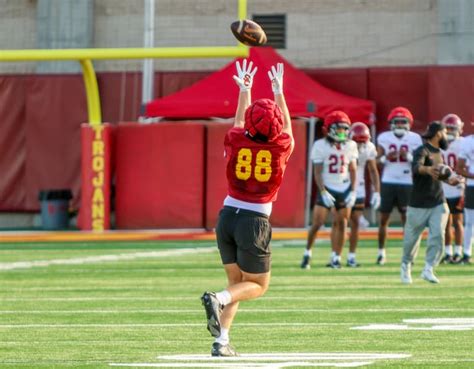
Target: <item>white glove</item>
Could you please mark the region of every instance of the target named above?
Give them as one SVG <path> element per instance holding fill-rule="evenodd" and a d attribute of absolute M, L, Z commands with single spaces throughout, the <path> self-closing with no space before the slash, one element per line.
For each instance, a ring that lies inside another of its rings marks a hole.
<path fill-rule="evenodd" d="M 257 66 L 252 71 L 253 63 L 251 60 L 247 67 L 247 59 L 243 59 L 242 68 L 237 60 L 236 65 L 237 75 L 232 76 L 236 83 L 239 87 L 241 92 L 243 92 L 251 90 L 253 82 L 253 78 L 257 71 Z"/>
<path fill-rule="evenodd" d="M 406 157 L 407 160 L 410 164 L 413 160 L 413 155 L 409 152 L 407 152 Z"/>
<path fill-rule="evenodd" d="M 375 210 L 376 210 L 380 207 L 381 201 L 381 197 L 379 192 L 374 192 L 372 195 L 370 202 L 371 207 Z"/>
<path fill-rule="evenodd" d="M 356 192 L 354 191 L 350 191 L 348 195 L 346 197 L 344 201 L 347 208 L 351 208 L 355 205 L 356 199 Z"/>
<path fill-rule="evenodd" d="M 279 95 L 283 94 L 283 81 L 284 67 L 283 63 L 277 63 L 277 68 L 274 66 L 271 67 L 271 72 L 269 69 L 268 74 L 272 84 L 272 90 L 274 94 L 275 95 Z"/>
<path fill-rule="evenodd" d="M 335 203 L 335 198 L 326 190 L 324 190 L 320 192 L 320 193 L 323 203 L 326 207 L 331 208 L 333 207 Z"/>

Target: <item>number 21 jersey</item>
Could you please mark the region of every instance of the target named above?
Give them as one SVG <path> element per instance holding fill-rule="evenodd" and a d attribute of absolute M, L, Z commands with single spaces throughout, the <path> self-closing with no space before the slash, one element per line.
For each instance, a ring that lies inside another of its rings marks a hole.
<path fill-rule="evenodd" d="M 325 187 L 338 192 L 343 192 L 350 186 L 350 176 L 348 168 L 350 162 L 358 159 L 358 152 L 357 145 L 353 140 L 348 140 L 344 143 L 334 143 L 325 138 L 323 138 L 314 142 L 311 152 L 311 159 L 314 164 L 323 164 L 322 177 Z"/>
<path fill-rule="evenodd" d="M 293 149 L 293 140 L 287 133 L 282 133 L 275 141 L 267 143 L 257 142 L 252 140 L 246 136 L 244 128 L 231 128 L 224 139 L 225 155 L 228 158 L 226 172 L 228 183 L 228 191 L 230 196 L 236 199 L 252 203 L 268 203 L 276 200 L 289 157 Z"/>

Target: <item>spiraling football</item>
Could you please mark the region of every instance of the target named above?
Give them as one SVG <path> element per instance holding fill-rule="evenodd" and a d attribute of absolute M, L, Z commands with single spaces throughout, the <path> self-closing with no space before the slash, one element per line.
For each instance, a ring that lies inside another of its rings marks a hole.
<path fill-rule="evenodd" d="M 264 31 L 260 25 L 253 21 L 246 19 L 233 22 L 230 27 L 232 32 L 239 42 L 249 46 L 260 46 L 264 45 L 267 41 L 267 37 Z"/>

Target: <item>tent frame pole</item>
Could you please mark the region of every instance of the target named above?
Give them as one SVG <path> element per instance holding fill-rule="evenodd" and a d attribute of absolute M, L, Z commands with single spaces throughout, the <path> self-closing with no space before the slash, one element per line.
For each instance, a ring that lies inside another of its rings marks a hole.
<path fill-rule="evenodd" d="M 307 154 L 307 169 L 305 202 L 305 218 L 304 223 L 305 227 L 310 227 L 311 207 L 311 200 L 313 180 L 313 165 L 311 159 L 311 150 L 315 137 L 316 117 L 311 116 L 308 121 L 309 122 L 308 129 Z"/>

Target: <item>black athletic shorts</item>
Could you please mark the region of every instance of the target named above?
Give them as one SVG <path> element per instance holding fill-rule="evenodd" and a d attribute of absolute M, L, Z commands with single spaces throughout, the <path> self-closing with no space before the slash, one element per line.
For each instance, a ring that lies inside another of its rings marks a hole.
<path fill-rule="evenodd" d="M 220 211 L 216 229 L 217 241 L 221 259 L 223 264 L 229 264 L 236 263 L 242 271 L 249 273 L 265 273 L 270 271 L 271 253 L 270 243 L 272 234 L 272 229 L 267 215 L 253 211 L 227 206 Z"/>
<path fill-rule="evenodd" d="M 474 186 L 466 186 L 465 190 L 464 201 L 464 207 L 470 209 L 474 209 Z"/>
<path fill-rule="evenodd" d="M 359 197 L 358 199 L 357 197 L 355 204 L 352 209 L 354 211 L 363 211 L 365 208 L 365 198 L 363 197 Z"/>
<path fill-rule="evenodd" d="M 454 198 L 447 198 L 447 203 L 449 208 L 450 214 L 458 214 L 463 213 L 464 205 L 464 199 L 461 197 L 458 197 Z"/>
<path fill-rule="evenodd" d="M 345 200 L 348 195 L 350 191 L 350 186 L 346 191 L 342 192 L 338 192 L 328 188 L 325 189 L 335 198 L 335 209 L 338 210 L 344 208 L 346 208 L 345 201 Z M 323 207 L 327 208 L 322 199 L 320 192 L 318 192 L 316 204 Z"/>
<path fill-rule="evenodd" d="M 383 183 L 381 185 L 381 204 L 379 210 L 382 213 L 391 213 L 395 205 L 400 213 L 406 213 L 407 208 L 412 187 L 411 185 L 404 185 Z"/>

